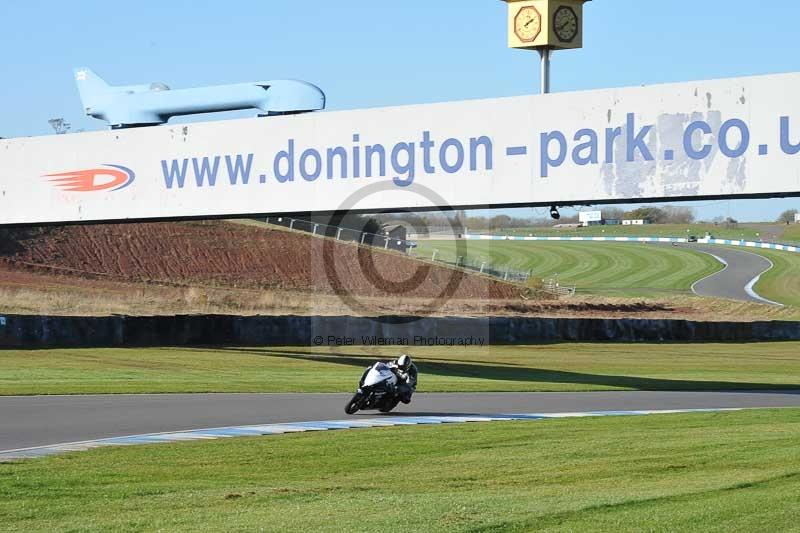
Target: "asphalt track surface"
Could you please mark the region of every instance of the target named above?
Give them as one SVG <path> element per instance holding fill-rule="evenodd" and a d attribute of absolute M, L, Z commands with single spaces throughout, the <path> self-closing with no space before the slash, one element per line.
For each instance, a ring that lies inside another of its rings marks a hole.
<path fill-rule="evenodd" d="M 760 297 L 752 288 L 759 276 L 771 269 L 773 265 L 769 260 L 762 256 L 751 252 L 729 248 L 724 246 L 704 245 L 687 245 L 692 248 L 720 259 L 727 265 L 725 269 L 695 283 L 692 288 L 695 293 L 701 296 L 731 299 L 741 301 L 776 305 L 780 305 Z"/>
<path fill-rule="evenodd" d="M 163 394 L 159 395 L 112 395 L 0 397 L 0 451 L 113 437 L 229 426 L 347 419 L 343 408 L 350 394 Z M 736 392 L 673 392 L 609 391 L 576 393 L 540 393 L 416 394 L 411 405 L 399 407 L 392 415 L 421 416 L 450 415 L 475 415 L 604 411 L 692 409 L 800 407 L 800 391 Z M 354 418 L 379 416 L 375 410 L 357 414 Z"/>

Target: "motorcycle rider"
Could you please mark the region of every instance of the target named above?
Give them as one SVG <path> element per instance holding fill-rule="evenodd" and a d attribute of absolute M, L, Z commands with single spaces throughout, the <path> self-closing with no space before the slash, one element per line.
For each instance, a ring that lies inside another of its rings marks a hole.
<path fill-rule="evenodd" d="M 410 356 L 406 354 L 402 354 L 394 361 L 387 363 L 389 367 L 398 378 L 397 392 L 401 401 L 405 404 L 410 404 L 412 396 L 416 389 L 417 383 L 418 371 Z"/>

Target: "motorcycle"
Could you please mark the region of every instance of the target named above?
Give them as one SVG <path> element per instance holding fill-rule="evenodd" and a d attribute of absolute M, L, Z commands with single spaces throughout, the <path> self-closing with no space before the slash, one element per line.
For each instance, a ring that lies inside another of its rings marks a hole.
<path fill-rule="evenodd" d="M 393 410 L 400 402 L 400 397 L 397 393 L 398 378 L 392 370 L 386 363 L 378 362 L 366 370 L 360 381 L 358 390 L 345 407 L 345 412 L 350 415 L 354 414 L 360 410 L 367 410 L 376 409 L 383 413 L 387 413 Z"/>

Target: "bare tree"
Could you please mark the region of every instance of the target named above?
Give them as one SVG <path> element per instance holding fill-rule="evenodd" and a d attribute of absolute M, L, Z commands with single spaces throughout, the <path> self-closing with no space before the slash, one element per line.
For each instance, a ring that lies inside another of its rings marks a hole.
<path fill-rule="evenodd" d="M 601 209 L 603 219 L 608 220 L 621 220 L 624 218 L 625 212 L 623 209 L 615 207 L 606 207 Z"/>
<path fill-rule="evenodd" d="M 780 214 L 777 220 L 778 223 L 784 223 L 788 224 L 795 221 L 795 215 L 799 213 L 797 209 L 789 209 Z"/>

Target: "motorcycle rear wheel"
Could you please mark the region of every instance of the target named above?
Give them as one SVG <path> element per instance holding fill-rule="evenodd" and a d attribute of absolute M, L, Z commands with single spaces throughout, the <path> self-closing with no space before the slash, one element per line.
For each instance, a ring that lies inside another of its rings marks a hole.
<path fill-rule="evenodd" d="M 345 409 L 346 414 L 351 415 L 355 414 L 359 409 L 360 405 L 361 395 L 356 393 L 348 403 L 346 404 Z"/>

